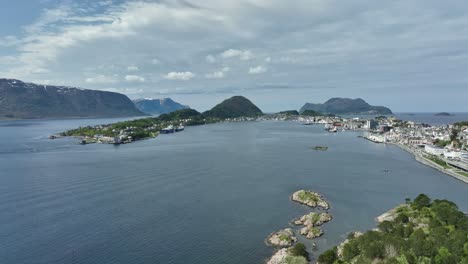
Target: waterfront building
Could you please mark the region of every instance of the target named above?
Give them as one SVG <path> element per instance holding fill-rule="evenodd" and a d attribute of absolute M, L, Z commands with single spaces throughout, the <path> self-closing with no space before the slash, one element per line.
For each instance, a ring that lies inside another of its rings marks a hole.
<path fill-rule="evenodd" d="M 431 145 L 425 145 L 424 151 L 429 154 L 438 156 L 443 155 L 446 151 L 446 149 L 437 146 Z"/>
<path fill-rule="evenodd" d="M 410 137 L 406 139 L 406 144 L 413 145 L 421 145 L 425 143 L 425 139 L 421 137 Z"/>
<path fill-rule="evenodd" d="M 366 127 L 364 128 L 371 130 L 375 130 L 377 128 L 378 124 L 379 123 L 375 120 L 371 119 L 372 120 L 367 120 L 366 123 Z"/>
<path fill-rule="evenodd" d="M 447 151 L 443 153 L 444 157 L 452 159 L 460 159 L 461 161 L 462 155 L 463 153 L 461 151 L 457 151 L 451 150 L 453 151 Z"/>

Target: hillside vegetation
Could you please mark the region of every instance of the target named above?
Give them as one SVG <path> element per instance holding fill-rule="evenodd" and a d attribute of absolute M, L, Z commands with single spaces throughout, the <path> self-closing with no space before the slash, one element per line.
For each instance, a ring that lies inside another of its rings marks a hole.
<path fill-rule="evenodd" d="M 203 115 L 205 117 L 225 119 L 226 118 L 251 117 L 255 117 L 263 115 L 262 111 L 248 99 L 242 96 L 234 96 L 225 100 L 208 111 L 204 112 Z"/>
<path fill-rule="evenodd" d="M 459 211 L 457 205 L 450 201 L 444 200 L 432 200 L 422 193 L 413 201 L 407 200 L 407 204 L 397 208 L 390 219 L 379 223 L 377 230 L 369 231 L 361 235 L 350 235 L 347 240 L 341 245 L 325 252 L 318 258 L 319 264 L 339 264 L 354 263 L 365 264 L 369 263 L 402 264 L 468 264 L 468 217 L 463 213 Z"/>
<path fill-rule="evenodd" d="M 361 98 L 354 99 L 346 98 L 332 98 L 322 104 L 307 103 L 298 111 L 302 113 L 306 110 L 311 110 L 322 113 L 327 114 L 381 114 L 383 115 L 392 114 L 392 112 L 389 108 L 381 106 L 373 106 L 369 104 Z"/>

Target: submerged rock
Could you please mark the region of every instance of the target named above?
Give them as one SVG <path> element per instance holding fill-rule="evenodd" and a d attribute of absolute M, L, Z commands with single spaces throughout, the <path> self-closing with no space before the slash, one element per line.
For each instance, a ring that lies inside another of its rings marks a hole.
<path fill-rule="evenodd" d="M 267 238 L 267 243 L 270 245 L 278 247 L 289 247 L 293 245 L 297 240 L 297 239 L 294 234 L 294 232 L 291 228 L 287 228 L 273 233 Z"/>
<path fill-rule="evenodd" d="M 324 209 L 329 209 L 329 205 L 320 194 L 315 192 L 303 190 L 299 190 L 292 195 L 292 200 L 311 207 L 320 207 Z"/>

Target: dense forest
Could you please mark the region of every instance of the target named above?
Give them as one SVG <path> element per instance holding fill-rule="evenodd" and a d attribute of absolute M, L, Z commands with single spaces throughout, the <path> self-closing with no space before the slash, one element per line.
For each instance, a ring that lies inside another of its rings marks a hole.
<path fill-rule="evenodd" d="M 408 198 L 405 204 L 398 207 L 395 211 L 390 220 L 379 222 L 378 229 L 369 231 L 363 234 L 357 233 L 351 233 L 346 241 L 339 246 L 329 250 L 320 255 L 318 261 L 321 264 L 357 263 L 362 264 L 370 263 L 405 264 L 468 264 L 468 216 L 461 212 L 453 202 L 445 200 L 431 200 L 428 196 L 421 194 L 412 201 Z"/>

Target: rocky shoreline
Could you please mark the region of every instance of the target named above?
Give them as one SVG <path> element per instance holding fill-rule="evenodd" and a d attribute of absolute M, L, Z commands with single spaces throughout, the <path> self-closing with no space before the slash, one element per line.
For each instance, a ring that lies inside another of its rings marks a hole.
<path fill-rule="evenodd" d="M 270 234 L 266 240 L 266 244 L 271 246 L 278 247 L 288 247 L 292 246 L 296 241 L 297 243 L 297 239 L 294 232 L 291 228 L 287 228 Z"/>
<path fill-rule="evenodd" d="M 268 264 L 285 264 L 292 263 L 305 264 L 309 263 L 308 254 L 303 243 L 298 243 L 293 229 L 289 228 L 286 228 L 272 233 L 266 238 L 265 242 L 267 245 L 279 248 L 270 259 L 265 262 Z M 324 233 L 320 226 L 332 220 L 333 219 L 332 215 L 327 212 L 311 212 L 291 221 L 294 226 L 303 226 L 298 233 L 308 239 L 313 239 L 322 236 Z M 325 200 L 321 194 L 308 190 L 300 190 L 293 193 L 290 199 L 294 201 L 312 208 L 317 208 L 327 210 L 330 208 L 329 203 Z M 302 253 L 297 252 L 302 251 Z"/>
<path fill-rule="evenodd" d="M 295 225 L 303 225 L 304 227 L 300 230 L 300 234 L 306 236 L 306 238 L 311 239 L 322 236 L 323 234 L 323 230 L 319 228 L 318 227 L 325 223 L 330 221 L 332 220 L 332 216 L 328 213 L 318 213 L 312 212 L 310 213 L 305 215 L 293 221 L 294 226 Z"/>
<path fill-rule="evenodd" d="M 448 170 L 424 157 L 420 154 L 412 150 L 408 147 L 398 143 L 389 143 L 393 145 L 394 145 L 407 152 L 414 155 L 415 159 L 419 162 L 425 165 L 433 168 L 439 171 L 455 178 L 465 183 L 468 183 L 468 177 L 465 177 L 454 172 L 450 170 Z"/>

